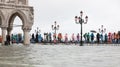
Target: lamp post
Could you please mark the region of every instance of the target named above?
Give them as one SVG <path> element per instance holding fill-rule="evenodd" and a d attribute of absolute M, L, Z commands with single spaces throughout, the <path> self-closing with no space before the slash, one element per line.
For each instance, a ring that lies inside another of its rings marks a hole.
<path fill-rule="evenodd" d="M 37 29 L 35 31 L 36 34 L 40 33 L 41 30 L 40 30 L 38 26 Z"/>
<path fill-rule="evenodd" d="M 105 29 L 103 25 L 102 24 L 100 29 L 99 27 L 99 33 L 101 33 L 101 42 L 103 42 L 103 33 L 107 32 L 106 31 L 106 27 Z"/>
<path fill-rule="evenodd" d="M 56 39 L 56 31 L 59 30 L 59 24 L 58 26 L 56 21 L 55 21 L 53 26 L 52 24 L 52 30 L 55 30 L 55 34 L 54 32 L 55 36 L 55 41 Z"/>
<path fill-rule="evenodd" d="M 102 34 L 106 32 L 106 27 L 105 29 L 103 25 L 102 24 L 100 29 L 99 27 L 99 32 Z"/>
<path fill-rule="evenodd" d="M 80 47 L 81 46 L 83 46 L 82 37 L 82 26 L 83 22 L 85 25 L 88 21 L 88 16 L 85 17 L 85 22 L 83 18 L 82 20 L 83 13 L 84 12 L 80 11 L 80 16 L 75 16 L 75 20 L 76 24 L 80 24 L 81 26 L 81 31 L 80 29 L 81 35 Z"/>
<path fill-rule="evenodd" d="M 38 44 L 38 33 L 40 33 L 40 31 L 38 27 L 37 28 L 35 31 L 36 35 L 36 41 Z"/>

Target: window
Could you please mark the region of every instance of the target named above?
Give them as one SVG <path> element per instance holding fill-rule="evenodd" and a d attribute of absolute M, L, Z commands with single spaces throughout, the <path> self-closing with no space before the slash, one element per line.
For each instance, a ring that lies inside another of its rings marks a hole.
<path fill-rule="evenodd" d="M 15 0 L 6 0 L 7 3 L 15 3 Z"/>
<path fill-rule="evenodd" d="M 26 0 L 18 0 L 18 4 L 24 4 L 25 5 L 26 4 Z"/>

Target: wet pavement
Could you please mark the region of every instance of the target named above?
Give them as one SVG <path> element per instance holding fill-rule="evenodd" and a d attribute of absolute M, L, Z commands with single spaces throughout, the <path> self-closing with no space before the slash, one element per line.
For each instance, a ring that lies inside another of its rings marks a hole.
<path fill-rule="evenodd" d="M 108 46 L 88 46 L 70 45 L 48 45 L 32 44 L 28 46 L 25 46 L 21 44 L 13 44 L 15 45 L 5 46 L 1 46 L 0 44 L 0 67 L 120 67 L 120 46 L 112 46 L 112 44 Z"/>

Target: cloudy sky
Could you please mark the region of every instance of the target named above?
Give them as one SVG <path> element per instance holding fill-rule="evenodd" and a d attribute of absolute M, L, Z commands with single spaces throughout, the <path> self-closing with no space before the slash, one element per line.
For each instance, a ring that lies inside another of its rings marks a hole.
<path fill-rule="evenodd" d="M 90 30 L 94 30 L 98 31 L 98 28 L 101 28 L 101 25 L 104 25 L 104 29 L 105 28 L 108 30 L 105 32 L 118 32 L 116 31 L 120 30 L 120 0 L 29 0 L 29 5 L 34 7 L 34 18 L 35 16 L 34 22 L 33 29 L 32 27 L 31 33 L 33 33 L 38 26 L 41 31 L 41 33 L 48 32 L 54 32 L 51 29 L 51 25 L 55 23 L 53 22 L 56 21 L 58 22 L 56 23 L 60 25 L 59 31 L 56 32 L 59 32 L 71 34 L 74 32 L 76 35 L 80 30 L 80 25 L 75 23 L 74 18 L 75 16 L 79 16 L 81 9 L 84 13 L 83 14 L 83 19 L 86 15 L 90 18 L 88 18 L 88 23 L 83 25 L 83 31 L 85 32 L 89 32 Z M 12 31 L 15 32 L 15 30 Z"/>

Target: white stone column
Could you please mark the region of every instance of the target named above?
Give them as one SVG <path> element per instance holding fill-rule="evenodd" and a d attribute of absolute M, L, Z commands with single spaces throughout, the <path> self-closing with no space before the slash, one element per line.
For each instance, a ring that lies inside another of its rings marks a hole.
<path fill-rule="evenodd" d="M 5 27 L 0 28 L 2 29 L 2 45 L 5 45 L 6 38 L 6 34 L 7 28 Z"/>
<path fill-rule="evenodd" d="M 30 34 L 29 36 L 30 29 L 23 29 L 24 33 L 24 45 L 30 45 Z"/>
<path fill-rule="evenodd" d="M 26 5 L 28 5 L 28 0 L 26 0 Z"/>

